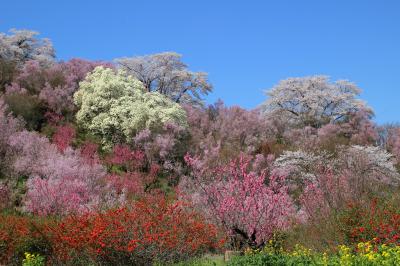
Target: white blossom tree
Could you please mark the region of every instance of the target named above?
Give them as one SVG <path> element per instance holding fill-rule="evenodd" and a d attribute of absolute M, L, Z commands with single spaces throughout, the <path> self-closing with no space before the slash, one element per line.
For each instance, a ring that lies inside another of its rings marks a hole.
<path fill-rule="evenodd" d="M 116 73 L 111 69 L 100 66 L 95 68 L 93 72 L 88 75 L 84 81 L 80 83 L 80 88 L 74 95 L 74 99 L 79 108 L 77 115 L 77 122 L 90 131 L 101 137 L 106 148 L 111 147 L 113 143 L 122 142 L 128 142 L 132 140 L 136 133 L 146 128 L 151 129 L 159 127 L 167 123 L 174 123 L 180 126 L 187 127 L 186 113 L 179 104 L 172 102 L 171 100 L 157 92 L 146 92 L 141 82 L 121 71 Z"/>
<path fill-rule="evenodd" d="M 344 80 L 340 80 L 330 84 L 328 77 L 324 76 L 309 76 L 311 77 L 293 78 L 285 79 L 266 93 L 269 97 L 263 105 L 263 109 L 267 115 L 275 115 L 288 120 L 288 122 L 297 126 L 310 126 L 318 128 L 325 124 L 346 120 L 352 114 L 361 109 L 368 110 L 372 115 L 372 110 L 361 100 L 356 98 L 362 91 L 354 84 Z"/>
<path fill-rule="evenodd" d="M 352 146 L 344 146 L 338 147 L 336 154 L 330 154 L 326 152 L 322 152 L 318 154 L 304 151 L 286 151 L 279 157 L 275 161 L 274 168 L 278 173 L 287 175 L 287 180 L 290 184 L 291 191 L 302 191 L 307 184 L 315 184 L 319 186 L 322 178 L 329 172 L 338 179 L 344 176 L 356 195 L 364 193 L 370 190 L 378 192 L 380 186 L 399 186 L 400 176 L 396 169 L 394 164 L 393 155 L 379 147 L 354 145 Z"/>
<path fill-rule="evenodd" d="M 46 38 L 41 39 L 37 38 L 38 32 L 27 30 L 19 30 L 13 29 L 9 31 L 13 34 L 8 35 L 0 32 L 0 59 L 7 61 L 14 61 L 20 65 L 29 60 L 35 60 L 40 62 L 44 64 L 47 64 L 54 61 L 55 55 L 55 51 L 52 44 L 50 40 Z"/>
<path fill-rule="evenodd" d="M 119 66 L 129 74 L 141 81 L 148 92 L 157 92 L 166 96 L 178 103 L 202 103 L 202 95 L 206 95 L 213 89 L 207 78 L 207 74 L 203 72 L 192 72 L 187 69 L 187 65 L 181 61 L 181 55 L 174 52 L 165 52 L 163 53 L 127 58 L 121 58 L 116 60 Z"/>
<path fill-rule="evenodd" d="M 400 184 L 400 176 L 395 167 L 394 163 L 395 163 L 393 155 L 380 147 L 370 146 L 364 146 L 354 145 L 347 148 L 342 152 L 340 153 L 339 160 L 343 167 L 349 171 L 349 175 L 355 178 L 358 176 L 364 182 L 368 182 L 368 179 L 391 185 L 396 185 Z"/>

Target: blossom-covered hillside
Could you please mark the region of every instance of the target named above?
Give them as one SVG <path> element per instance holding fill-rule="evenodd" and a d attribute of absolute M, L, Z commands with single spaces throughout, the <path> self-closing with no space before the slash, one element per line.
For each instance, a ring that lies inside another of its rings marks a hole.
<path fill-rule="evenodd" d="M 221 254 L 227 250 L 246 251 L 246 256 L 232 261 L 233 265 L 251 265 L 252 256 L 267 259 L 272 254 L 292 261 L 291 251 L 323 260 L 323 256 L 309 254 L 308 249 L 331 254 L 332 264 L 344 252 L 355 254 L 369 245 L 386 252 L 395 252 L 400 244 L 400 209 L 398 205 L 400 177 L 400 127 L 396 125 L 378 125 L 373 121 L 374 109 L 360 99 L 361 88 L 349 81 L 331 81 L 328 77 L 319 75 L 284 79 L 269 90 L 257 109 L 247 110 L 237 106 L 227 106 L 221 101 L 208 105 L 203 98 L 213 90 L 206 73 L 191 71 L 179 54 L 171 52 L 96 62 L 77 58 L 66 61 L 57 60 L 51 41 L 40 37 L 35 31 L 15 30 L 0 35 L 0 264 L 16 265 L 141 265 L 185 263 L 207 254 Z"/>

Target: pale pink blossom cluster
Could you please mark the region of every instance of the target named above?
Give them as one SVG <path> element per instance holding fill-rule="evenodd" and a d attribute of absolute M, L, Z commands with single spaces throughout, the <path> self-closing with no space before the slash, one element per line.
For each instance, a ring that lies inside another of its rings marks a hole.
<path fill-rule="evenodd" d="M 15 134 L 9 138 L 9 144 L 15 157 L 13 164 L 13 169 L 16 175 L 20 175 L 28 177 L 27 185 L 27 192 L 25 196 L 24 205 L 27 211 L 43 215 L 52 214 L 64 214 L 72 212 L 79 212 L 91 210 L 99 207 L 103 205 L 111 205 L 118 201 L 115 197 L 115 192 L 105 186 L 104 179 L 106 172 L 103 166 L 99 164 L 90 164 L 85 162 L 82 158 L 80 152 L 69 147 L 61 153 L 56 146 L 50 143 L 47 138 L 43 137 L 36 133 L 26 131 L 22 131 Z"/>

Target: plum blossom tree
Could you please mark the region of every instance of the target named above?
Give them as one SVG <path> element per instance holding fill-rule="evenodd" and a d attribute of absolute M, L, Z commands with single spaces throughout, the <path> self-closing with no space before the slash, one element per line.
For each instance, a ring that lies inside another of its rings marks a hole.
<path fill-rule="evenodd" d="M 243 157 L 233 161 L 228 165 L 214 169 L 207 175 L 203 168 L 204 166 L 197 158 L 193 158 L 188 155 L 185 158 L 187 163 L 192 167 L 192 175 L 182 179 L 180 187 L 197 207 L 201 210 L 205 211 L 209 218 L 224 228 L 230 234 L 233 245 L 238 245 L 237 247 L 249 246 L 254 248 L 263 246 L 273 235 L 275 232 L 287 229 L 291 223 L 291 218 L 295 218 L 295 208 L 284 184 L 285 176 L 273 175 L 266 177 L 266 169 L 260 174 L 250 170 L 250 159 Z"/>
<path fill-rule="evenodd" d="M 99 145 L 95 143 L 88 141 L 86 141 L 81 145 L 79 149 L 82 160 L 86 163 L 90 165 L 96 164 L 100 164 L 101 163 L 100 158 L 98 153 Z"/>
<path fill-rule="evenodd" d="M 295 78 L 291 78 L 284 80 L 267 92 L 268 98 L 263 107 L 266 114 L 280 116 L 292 124 L 300 127 L 309 126 L 318 128 L 326 124 L 341 121 L 345 121 L 352 114 L 357 111 L 363 109 L 373 112 L 364 102 L 356 98 L 360 94 L 361 90 L 355 85 L 347 81 L 341 80 L 331 84 L 326 76 L 310 76 L 312 77 Z"/>
<path fill-rule="evenodd" d="M 212 88 L 207 79 L 207 74 L 202 72 L 192 72 L 188 70 L 186 65 L 181 60 L 181 55 L 174 52 L 164 52 L 164 53 L 128 58 L 122 58 L 116 60 L 120 67 L 125 70 L 131 75 L 143 83 L 143 84 L 147 92 L 157 92 L 168 97 L 172 100 L 179 103 L 196 103 L 198 104 L 202 102 L 202 95 L 207 95 L 212 89 Z"/>
<path fill-rule="evenodd" d="M 78 123 L 84 128 L 100 136 L 106 148 L 111 148 L 114 143 L 122 143 L 130 142 L 137 133 L 142 130 L 147 128 L 151 130 L 170 122 L 175 123 L 183 127 L 187 126 L 185 111 L 178 105 L 159 93 L 155 92 L 145 92 L 142 83 L 136 79 L 120 71 L 116 73 L 112 69 L 101 67 L 96 67 L 94 71 L 86 77 L 85 81 L 80 83 L 80 88 L 75 94 L 74 99 L 79 108 L 80 108 L 76 116 Z"/>
<path fill-rule="evenodd" d="M 145 156 L 143 152 L 139 150 L 133 151 L 128 145 L 124 145 L 119 144 L 115 146 L 114 145 L 112 152 L 106 159 L 107 163 L 118 166 L 123 167 L 125 171 L 133 171 L 138 169 L 144 166 L 145 160 Z"/>

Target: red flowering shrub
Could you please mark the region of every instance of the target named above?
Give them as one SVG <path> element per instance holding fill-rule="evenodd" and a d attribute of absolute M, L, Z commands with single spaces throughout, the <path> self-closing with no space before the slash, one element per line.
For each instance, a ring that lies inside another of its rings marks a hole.
<path fill-rule="evenodd" d="M 22 216 L 1 214 L 0 217 L 0 264 L 10 265 L 21 265 L 24 256 L 24 252 L 37 253 L 47 256 L 51 255 L 51 246 L 48 238 L 47 237 L 46 230 L 54 221 L 50 219 L 43 220 L 29 216 Z"/>
<path fill-rule="evenodd" d="M 95 214 L 89 214 L 81 216 L 71 216 L 63 220 L 53 232 L 53 247 L 61 260 L 69 259 L 69 253 L 86 253 L 94 260 L 100 260 L 106 264 L 123 263 L 138 265 L 149 265 L 153 260 L 168 261 L 174 261 L 196 255 L 211 249 L 219 248 L 223 242 L 219 238 L 215 227 L 207 223 L 195 212 L 187 210 L 184 202 L 169 203 L 166 199 L 152 196 L 135 202 L 130 206 Z"/>
<path fill-rule="evenodd" d="M 79 216 L 71 215 L 58 220 L 47 218 L 43 221 L 36 220 L 27 216 L 22 217 L 9 215 L 0 216 L 0 263 L 10 264 L 12 260 L 21 259 L 25 251 L 33 252 L 47 256 L 47 260 L 55 264 L 67 264 L 77 259 L 85 258 L 93 262 L 105 265 L 151 265 L 154 261 L 169 262 L 180 260 L 222 247 L 224 239 L 220 237 L 216 227 L 207 223 L 200 215 L 189 209 L 187 204 L 179 201 L 171 202 L 160 196 L 148 196 L 125 207 L 109 210 L 102 213 L 87 213 Z"/>
<path fill-rule="evenodd" d="M 379 244 L 385 243 L 386 244 L 393 244 L 400 245 L 400 211 L 390 204 L 380 202 L 376 200 L 371 201 L 373 202 L 361 204 L 349 204 L 348 209 L 344 212 L 343 221 L 346 226 L 345 229 L 347 237 L 350 243 L 356 243 L 360 242 L 373 241 Z"/>

